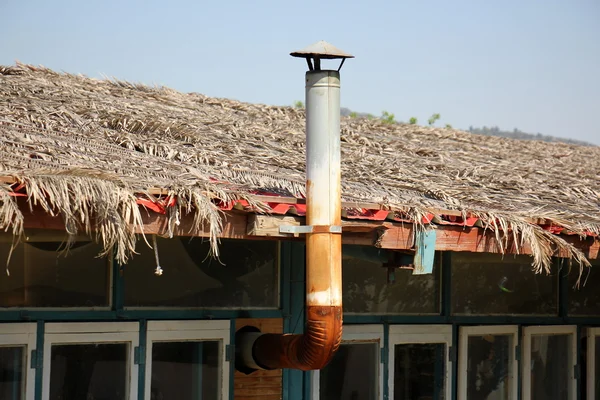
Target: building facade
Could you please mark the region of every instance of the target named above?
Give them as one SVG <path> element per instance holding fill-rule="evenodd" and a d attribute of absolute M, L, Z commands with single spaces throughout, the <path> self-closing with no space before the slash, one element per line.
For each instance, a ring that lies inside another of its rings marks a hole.
<path fill-rule="evenodd" d="M 117 81 L 96 80 L 32 66 L 0 67 L 0 260 L 6 268 L 0 275 L 0 400 L 117 400 L 384 399 L 587 400 L 600 398 L 600 276 L 598 272 L 600 245 L 600 148 L 493 138 L 454 130 L 348 117 L 341 121 L 341 136 L 329 144 L 342 161 L 318 176 L 336 181 L 335 196 L 324 195 L 306 176 L 305 111 L 294 108 L 257 105 Z M 259 331 L 275 341 L 261 341 L 263 360 L 283 359 L 297 369 L 271 369 L 245 362 L 256 354 L 243 341 Z M 306 364 L 280 334 L 299 334 L 293 347 L 319 351 L 321 337 L 332 339 L 314 359 L 321 362 L 340 345 L 325 368 L 303 371 Z M 307 215 L 307 187 L 319 196 L 334 200 L 326 222 L 310 223 Z M 306 257 L 306 233 L 336 235 L 327 257 Z M 315 321 L 328 306 L 338 334 L 343 307 L 343 335 L 331 334 Z M 338 97 L 319 108 L 329 108 L 331 125 L 338 131 Z M 339 91 L 339 73 L 331 71 L 328 88 Z M 327 277 L 326 288 L 314 288 L 315 276 Z M 277 343 L 272 352 L 263 343 Z M 318 152 L 317 162 L 328 157 Z M 320 65 L 315 58 L 311 71 Z"/>
<path fill-rule="evenodd" d="M 345 245 L 343 263 L 344 328 L 342 347 L 323 371 L 258 371 L 248 374 L 236 370 L 236 330 L 249 325 L 267 332 L 299 333 L 303 330 L 304 288 L 304 244 L 299 241 L 249 240 L 222 240 L 220 259 L 209 257 L 209 244 L 201 238 L 158 239 L 156 245 L 163 274 L 157 274 L 154 250 L 145 246 L 126 264 L 120 265 L 109 257 L 97 257 L 102 247 L 83 238 L 63 253 L 65 235 L 58 231 L 28 231 L 25 242 L 14 247 L 7 268 L 11 276 L 0 280 L 0 353 L 1 399 L 246 399 L 250 398 L 287 399 L 586 399 L 598 397 L 600 349 L 600 276 L 593 267 L 584 273 L 585 286 L 574 288 L 580 270 L 570 268 L 565 260 L 557 259 L 550 275 L 531 273 L 531 257 L 483 253 L 437 252 L 432 274 L 415 275 L 410 268 L 395 268 L 393 281 L 387 265 L 376 260 L 390 251 L 359 252 L 356 245 Z M 0 254 L 6 260 L 12 246 L 12 236 L 4 234 Z"/>

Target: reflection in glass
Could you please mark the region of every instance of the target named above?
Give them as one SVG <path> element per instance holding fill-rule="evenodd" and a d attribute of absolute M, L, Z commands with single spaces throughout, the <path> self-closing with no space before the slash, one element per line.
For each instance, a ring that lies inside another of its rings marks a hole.
<path fill-rule="evenodd" d="M 130 307 L 149 306 L 214 308 L 278 308 L 278 289 L 279 285 L 278 264 L 278 243 L 273 241 L 223 240 L 219 246 L 220 254 L 218 260 L 210 255 L 210 243 L 202 238 L 181 238 L 171 239 L 157 238 L 160 262 L 164 272 L 160 277 L 153 274 L 156 267 L 154 251 L 141 242 L 136 250 L 141 253 L 124 266 L 125 296 L 125 305 Z"/>
<path fill-rule="evenodd" d="M 506 400 L 511 398 L 511 390 L 513 375 L 510 352 L 513 348 L 513 339 L 512 335 L 484 335 L 480 336 L 468 336 L 467 363 L 467 398 L 470 400 Z"/>
<path fill-rule="evenodd" d="M 444 399 L 445 373 L 445 350 L 446 346 L 443 344 L 401 344 L 395 345 L 394 354 L 394 400 L 417 400 Z"/>
<path fill-rule="evenodd" d="M 531 400 L 565 400 L 569 399 L 570 376 L 570 371 L 573 367 L 571 349 L 570 343 L 571 335 L 533 335 L 531 339 Z"/>
<path fill-rule="evenodd" d="M 154 342 L 152 346 L 151 399 L 206 400 L 217 400 L 220 394 L 219 351 L 219 341 L 191 342 Z"/>
<path fill-rule="evenodd" d="M 388 270 L 382 266 L 382 262 L 368 257 L 361 257 L 359 252 L 354 256 L 344 255 L 342 261 L 343 275 L 343 291 L 342 289 L 344 311 L 348 313 L 393 314 L 436 314 L 440 312 L 440 270 L 437 258 L 434 264 L 433 274 L 414 275 L 412 270 L 395 268 L 394 273 L 395 277 L 394 282 L 388 282 Z"/>
<path fill-rule="evenodd" d="M 52 345 L 51 352 L 50 387 L 50 400 L 108 399 L 115 400 L 124 400 L 129 398 L 129 376 L 128 359 L 129 345 L 125 343 L 118 343 L 112 344 L 100 343 L 96 344 L 76 344 Z"/>
<path fill-rule="evenodd" d="M 379 351 L 379 343 L 360 343 L 344 344 L 343 342 L 333 359 L 325 368 L 320 371 L 320 376 L 319 387 L 320 399 L 335 400 L 376 400 L 378 397 L 378 372 L 379 364 L 377 352 Z"/>
<path fill-rule="evenodd" d="M 18 400 L 25 399 L 26 371 L 26 346 L 4 347 L 0 346 L 0 400 Z"/>
<path fill-rule="evenodd" d="M 452 313 L 462 315 L 520 315 L 524 314 L 537 315 L 558 315 L 557 275 L 535 274 L 531 269 L 532 258 L 528 256 L 499 255 L 493 254 L 453 252 L 451 256 L 451 279 Z"/>
<path fill-rule="evenodd" d="M 579 268 L 575 267 L 568 271 L 569 289 L 568 297 L 569 301 L 569 314 L 583 316 L 600 316 L 600 290 L 597 289 L 600 287 L 600 265 L 596 264 L 589 268 L 585 268 L 581 276 L 580 286 L 576 287 L 580 274 Z"/>
<path fill-rule="evenodd" d="M 4 275 L 0 281 L 0 307 L 94 307 L 109 306 L 109 259 L 98 257 L 102 250 L 101 246 L 91 242 L 77 242 L 67 252 L 61 235 L 60 241 L 41 241 L 19 244 L 12 252 L 8 266 L 10 276 Z M 0 260 L 7 260 L 12 244 L 4 235 L 0 235 Z M 32 240 L 36 236 L 31 234 Z"/>

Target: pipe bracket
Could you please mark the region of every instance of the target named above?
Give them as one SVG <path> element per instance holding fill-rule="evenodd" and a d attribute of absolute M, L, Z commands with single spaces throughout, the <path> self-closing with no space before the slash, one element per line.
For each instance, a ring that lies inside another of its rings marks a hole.
<path fill-rule="evenodd" d="M 299 226 L 289 225 L 279 226 L 280 230 L 280 233 L 303 234 L 314 233 L 327 233 L 342 234 L 342 226 L 336 225 L 313 225 L 305 226 L 303 225 Z"/>

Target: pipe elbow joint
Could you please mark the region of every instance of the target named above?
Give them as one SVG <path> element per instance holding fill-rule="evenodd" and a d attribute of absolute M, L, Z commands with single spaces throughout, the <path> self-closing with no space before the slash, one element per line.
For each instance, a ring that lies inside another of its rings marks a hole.
<path fill-rule="evenodd" d="M 286 368 L 306 371 L 322 369 L 330 362 L 340 345 L 342 336 L 342 306 L 309 306 L 307 310 L 308 317 L 304 334 L 263 334 L 248 336 L 242 345 L 243 361 L 246 366 L 253 369 L 264 369 L 269 370 Z"/>

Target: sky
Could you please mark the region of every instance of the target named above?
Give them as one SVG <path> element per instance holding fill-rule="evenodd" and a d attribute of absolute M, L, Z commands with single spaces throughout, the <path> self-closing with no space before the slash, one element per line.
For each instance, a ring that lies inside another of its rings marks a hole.
<path fill-rule="evenodd" d="M 380 116 L 384 109 L 404 121 L 415 116 L 423 124 L 432 113 L 441 113 L 440 123 L 460 128 L 492 126 L 600 143 L 600 0 L 523 0 L 484 1 L 480 0 L 344 1 L 309 0 L 297 1 L 232 0 L 228 1 L 0 0 L 0 65 L 11 65 L 18 61 L 98 78 L 109 77 L 255 103 L 290 105 L 304 98 L 305 61 L 290 57 L 289 53 L 323 39 L 357 57 L 346 62 L 342 70 L 342 106 Z"/>

